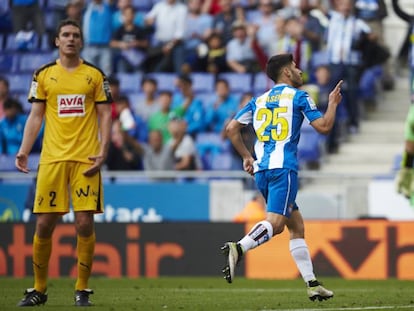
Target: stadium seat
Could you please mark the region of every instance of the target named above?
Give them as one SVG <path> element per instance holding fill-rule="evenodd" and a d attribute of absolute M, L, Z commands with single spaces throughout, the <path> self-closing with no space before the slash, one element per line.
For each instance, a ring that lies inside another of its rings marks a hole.
<path fill-rule="evenodd" d="M 117 73 L 117 78 L 119 79 L 121 92 L 126 93 L 136 93 L 140 91 L 141 87 L 142 73 L 138 72 L 134 73 Z"/>
<path fill-rule="evenodd" d="M 0 72 L 9 73 L 13 73 L 17 71 L 18 67 L 19 59 L 19 55 L 16 53 L 4 53 L 0 54 Z"/>
<path fill-rule="evenodd" d="M 133 0 L 132 3 L 133 6 L 136 10 L 149 11 L 152 7 L 154 3 L 153 4 L 153 0 Z"/>
<path fill-rule="evenodd" d="M 308 124 L 305 122 L 301 129 L 301 134 L 298 146 L 298 160 L 301 167 L 308 166 L 315 167 L 319 166 L 320 162 L 322 158 L 324 137 L 315 130 Z"/>
<path fill-rule="evenodd" d="M 147 76 L 154 78 L 157 82 L 159 91 L 174 91 L 176 87 L 175 86 L 175 82 L 178 76 L 174 73 L 152 73 Z"/>
<path fill-rule="evenodd" d="M 229 84 L 230 88 L 232 92 L 237 92 L 241 93 L 250 92 L 252 91 L 252 74 L 250 73 L 236 73 L 230 72 L 228 73 L 220 73 L 218 77 L 219 78 L 227 80 Z"/>
<path fill-rule="evenodd" d="M 266 91 L 274 85 L 274 82 L 270 79 L 267 76 L 264 72 L 260 72 L 260 73 L 255 74 L 253 80 L 253 93 L 256 95 L 258 95 Z"/>
<path fill-rule="evenodd" d="M 48 30 L 55 31 L 56 25 L 56 20 L 55 13 L 51 10 L 44 10 L 43 13 L 44 17 L 43 17 L 46 29 Z"/>
<path fill-rule="evenodd" d="M 233 169 L 233 158 L 231 153 L 229 152 L 220 152 L 222 153 L 217 153 L 212 155 L 211 162 L 211 170 L 229 170 Z"/>
<path fill-rule="evenodd" d="M 43 65 L 44 65 L 51 62 L 55 59 L 54 54 L 53 52 L 44 52 L 40 53 L 25 53 L 21 55 L 20 60 L 19 67 L 19 71 L 23 73 L 31 73 Z"/>
<path fill-rule="evenodd" d="M 195 93 L 203 93 L 214 92 L 214 88 L 215 78 L 213 74 L 209 73 L 196 72 L 191 74 L 191 76 L 193 83 L 193 89 Z"/>
<path fill-rule="evenodd" d="M 28 93 L 31 84 L 32 78 L 32 74 L 27 74 L 16 73 L 12 74 L 7 74 L 4 76 L 8 79 L 11 93 Z"/>

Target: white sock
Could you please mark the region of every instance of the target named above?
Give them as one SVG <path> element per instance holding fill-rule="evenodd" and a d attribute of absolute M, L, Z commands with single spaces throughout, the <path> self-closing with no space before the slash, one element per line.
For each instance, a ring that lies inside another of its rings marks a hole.
<path fill-rule="evenodd" d="M 305 240 L 300 238 L 301 239 L 290 239 L 290 251 L 293 258 L 303 279 L 306 283 L 311 280 L 316 279 L 313 271 L 313 267 L 309 251 Z"/>
<path fill-rule="evenodd" d="M 269 222 L 265 220 L 256 224 L 246 236 L 241 239 L 238 243 L 242 246 L 243 252 L 245 252 L 258 246 L 266 242 L 272 238 L 273 234 L 273 228 L 270 222 Z"/>

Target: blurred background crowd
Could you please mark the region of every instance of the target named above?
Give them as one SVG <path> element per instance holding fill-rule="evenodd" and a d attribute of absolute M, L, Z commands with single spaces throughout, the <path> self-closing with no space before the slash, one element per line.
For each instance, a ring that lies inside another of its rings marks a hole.
<path fill-rule="evenodd" d="M 376 100 L 380 92 L 393 89 L 394 82 L 389 50 L 384 41 L 383 20 L 388 14 L 384 0 L 143 0 L 1 0 L 0 6 L 0 153 L 12 161 L 0 160 L 0 170 L 14 170 L 14 156 L 20 146 L 24 125 L 30 106 L 27 102 L 27 95 L 33 71 L 58 57 L 54 44 L 55 28 L 60 20 L 66 18 L 76 19 L 82 26 L 84 39 L 82 58 L 102 69 L 108 78 L 113 96 L 113 125 L 111 146 L 106 165 L 107 170 L 224 170 L 241 169 L 242 163 L 223 132 L 227 123 L 250 98 L 263 92 L 273 85 L 263 72 L 268 57 L 280 53 L 292 53 L 298 66 L 303 72 L 304 86 L 323 112 L 327 106 L 329 92 L 340 78 L 344 80 L 343 99 L 334 129 L 327 137 L 319 135 L 305 123 L 299 148 L 299 156 L 301 167 L 318 168 L 322 154 L 340 153 L 340 145 L 350 135 L 357 135 L 365 115 L 376 108 Z M 252 129 L 247 127 L 244 133 L 248 145 L 252 146 L 255 138 Z M 41 150 L 41 134 L 32 152 L 35 158 Z"/>

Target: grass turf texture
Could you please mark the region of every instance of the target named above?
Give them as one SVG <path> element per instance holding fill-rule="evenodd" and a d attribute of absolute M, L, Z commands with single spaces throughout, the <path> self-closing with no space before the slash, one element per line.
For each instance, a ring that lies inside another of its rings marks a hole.
<path fill-rule="evenodd" d="M 96 293 L 90 297 L 94 304 L 92 311 L 106 310 L 110 311 L 147 310 L 218 310 L 293 310 L 297 311 L 332 310 L 414 310 L 414 281 L 389 280 L 381 281 L 354 281 L 335 278 L 326 278 L 322 279 L 327 288 L 333 290 L 335 294 L 334 298 L 323 302 L 316 301 L 312 302 L 307 298 L 306 289 L 302 280 L 250 280 L 242 278 L 236 278 L 234 284 L 228 284 L 222 278 L 186 277 L 164 277 L 155 279 L 125 279 L 91 278 L 90 285 Z M 73 309 L 74 280 L 68 278 L 50 279 L 48 289 L 49 299 L 43 308 L 49 310 L 64 310 Z M 24 289 L 32 286 L 32 278 L 20 279 L 0 278 L 0 311 L 21 310 L 16 304 L 23 296 Z"/>

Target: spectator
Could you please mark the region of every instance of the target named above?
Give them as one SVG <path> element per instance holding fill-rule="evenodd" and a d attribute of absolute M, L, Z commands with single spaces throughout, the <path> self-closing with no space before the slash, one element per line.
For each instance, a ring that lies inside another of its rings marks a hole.
<path fill-rule="evenodd" d="M 8 1 L 4 1 L 0 2 L 0 33 L 11 33 L 13 30 L 13 26 L 11 14 L 9 5 L 10 5 Z"/>
<path fill-rule="evenodd" d="M 84 1 L 82 0 L 69 0 L 65 8 L 65 16 L 62 18 L 65 19 L 65 18 L 74 20 L 80 24 L 81 25 L 82 25 L 82 21 L 84 5 Z"/>
<path fill-rule="evenodd" d="M 259 0 L 258 14 L 253 14 L 251 18 L 246 21 L 252 25 L 256 25 L 258 28 L 256 33 L 256 37 L 258 41 L 259 46 L 262 48 L 266 55 L 271 55 L 271 51 L 269 49 L 271 42 L 275 42 L 277 39 L 277 34 L 274 30 L 274 26 L 277 18 L 278 18 L 274 11 L 274 5 L 272 0 Z"/>
<path fill-rule="evenodd" d="M 163 0 L 156 3 L 151 10 L 147 14 L 145 18 L 146 25 L 154 27 L 153 45 L 149 52 L 150 58 L 149 62 L 151 63 L 149 71 L 164 72 L 172 71 L 177 73 L 181 72 L 185 57 L 184 45 L 183 41 L 185 30 L 185 24 L 187 12 L 187 7 L 177 0 Z"/>
<path fill-rule="evenodd" d="M 187 122 L 178 115 L 171 113 L 169 120 L 168 128 L 171 134 L 171 140 L 167 143 L 171 150 L 174 150 L 174 162 L 175 160 L 174 169 L 177 170 L 195 170 L 199 169 L 199 161 L 196 148 L 195 143 L 192 137 L 187 134 Z"/>
<path fill-rule="evenodd" d="M 131 6 L 133 5 L 132 0 L 118 0 L 116 4 L 116 10 L 113 12 L 112 17 L 112 29 L 117 29 L 122 26 L 123 22 L 123 11 L 126 7 Z M 145 26 L 144 18 L 145 16 L 146 15 L 141 12 L 136 12 L 133 22 L 135 26 L 141 27 L 141 28 Z"/>
<path fill-rule="evenodd" d="M 148 144 L 142 144 L 143 156 L 144 170 L 173 170 L 174 164 L 173 150 L 171 150 L 171 146 L 168 145 L 163 142 L 163 133 L 159 130 L 152 130 L 149 134 Z"/>
<path fill-rule="evenodd" d="M 196 97 L 193 90 L 191 77 L 188 75 L 182 74 L 177 77 L 177 87 L 178 91 L 173 96 L 172 108 L 179 111 L 180 116 L 184 116 L 183 117 L 187 123 L 186 129 L 188 134 L 190 134 L 194 139 L 197 135 L 197 134 L 205 130 L 205 118 L 204 120 L 205 113 L 202 101 Z"/>
<path fill-rule="evenodd" d="M 352 13 L 353 9 L 352 0 L 337 0 L 335 3 L 335 8 L 330 17 L 327 32 L 327 47 L 328 59 L 333 81 L 344 80 L 344 86 L 343 90 L 345 99 L 345 104 L 349 119 L 349 132 L 352 134 L 359 132 L 360 111 L 358 94 L 362 63 L 362 54 L 359 48 L 360 39 L 371 32 L 370 28 L 363 20 L 359 19 Z"/>
<path fill-rule="evenodd" d="M 287 34 L 290 38 L 290 43 L 287 52 L 293 54 L 295 62 L 302 71 L 302 77 L 305 83 L 308 81 L 311 69 L 310 68 L 310 63 L 312 51 L 309 41 L 305 38 L 304 33 L 304 24 L 302 24 L 298 18 L 292 17 L 285 21 L 285 29 Z"/>
<path fill-rule="evenodd" d="M 206 14 L 214 15 L 218 14 L 221 10 L 220 3 L 219 5 L 220 0 L 204 0 L 202 6 L 202 12 Z"/>
<path fill-rule="evenodd" d="M 220 35 L 216 33 L 212 33 L 207 40 L 207 52 L 205 56 L 199 58 L 200 63 L 199 67 L 201 71 L 205 71 L 213 74 L 217 74 L 223 72 L 227 72 L 228 70 L 226 59 L 226 48 L 224 44 Z"/>
<path fill-rule="evenodd" d="M 319 51 L 322 47 L 323 39 L 326 29 L 324 25 L 327 26 L 328 20 L 320 10 L 316 7 L 315 2 L 311 4 L 311 0 L 301 0 L 300 5 L 300 14 L 298 17 L 300 21 L 303 25 L 303 37 L 309 42 L 312 52 Z"/>
<path fill-rule="evenodd" d="M 150 115 L 148 121 L 148 128 L 150 132 L 154 130 L 158 130 L 162 132 L 163 140 L 164 143 L 168 142 L 171 137 L 171 135 L 168 129 L 168 118 L 169 114 L 172 110 L 171 106 L 172 104 L 172 98 L 173 94 L 169 91 L 161 91 L 159 95 L 158 99 L 160 106 L 160 110 Z M 182 116 L 182 112 L 176 110 L 176 113 Z"/>
<path fill-rule="evenodd" d="M 0 121 L 0 154 L 13 155 L 17 154 L 18 151 L 23 138 L 24 127 L 27 117 L 24 113 L 21 104 L 14 99 L 8 98 L 4 103 L 4 117 Z"/>
<path fill-rule="evenodd" d="M 4 105 L 6 101 L 10 96 L 9 91 L 9 82 L 7 78 L 6 77 L 0 76 L 0 119 L 4 117 Z"/>
<path fill-rule="evenodd" d="M 111 105 L 111 112 L 112 120 L 116 119 L 118 114 L 116 110 L 116 103 L 118 100 L 120 96 L 120 82 L 118 78 L 116 76 L 112 75 L 113 76 L 109 76 L 107 80 L 108 81 L 112 96 L 112 99 L 113 101 Z"/>
<path fill-rule="evenodd" d="M 116 29 L 112 36 L 110 43 L 110 45 L 114 50 L 114 68 L 116 72 L 132 72 L 142 70 L 147 54 L 147 50 L 149 46 L 149 41 L 147 33 L 145 29 L 134 24 L 135 11 L 132 6 L 127 6 L 122 10 L 123 23 L 120 27 Z"/>
<path fill-rule="evenodd" d="M 221 36 L 222 40 L 225 45 L 232 39 L 232 27 L 233 23 L 237 20 L 244 20 L 244 13 L 242 8 L 240 7 L 237 8 L 233 7 L 233 0 L 219 0 L 219 4 L 221 9 L 219 13 L 214 16 L 213 23 L 213 31 Z"/>
<path fill-rule="evenodd" d="M 160 105 L 157 98 L 157 89 L 158 85 L 156 79 L 149 77 L 144 77 L 141 82 L 141 91 L 143 95 L 138 98 L 138 100 L 133 103 L 133 109 L 136 115 L 141 117 L 144 121 L 148 121 L 149 117 L 156 112 L 160 111 Z"/>
<path fill-rule="evenodd" d="M 43 18 L 43 13 L 39 5 L 38 0 L 12 0 L 12 5 L 11 9 L 12 13 L 13 33 L 17 33 L 20 31 L 25 31 L 33 29 L 39 36 L 43 35 L 45 31 L 44 19 Z"/>
<path fill-rule="evenodd" d="M 384 40 L 384 28 L 383 21 L 388 15 L 387 7 L 384 0 L 355 0 L 355 16 L 365 21 L 370 28 L 378 43 L 384 48 L 389 51 L 389 47 L 387 45 Z M 382 83 L 385 90 L 393 89 L 394 85 L 394 80 L 393 76 L 391 72 L 391 65 L 389 61 L 384 63 L 382 67 L 383 71 L 382 78 Z"/>
<path fill-rule="evenodd" d="M 103 0 L 91 0 L 91 2 L 87 5 L 86 10 L 83 16 L 83 34 L 84 38 L 83 57 L 86 61 L 88 61 L 102 69 L 104 73 L 108 76 L 113 72 L 111 49 L 109 45 L 112 33 L 111 25 L 112 19 L 111 7 Z"/>
<path fill-rule="evenodd" d="M 148 138 L 148 130 L 146 122 L 141 118 L 135 115 L 131 109 L 129 100 L 127 96 L 120 96 L 116 102 L 115 105 L 117 116 L 121 124 L 121 129 L 127 133 L 131 137 L 141 142 L 146 142 Z"/>
<path fill-rule="evenodd" d="M 201 7 L 202 3 L 201 0 L 189 0 L 187 5 L 188 7 L 188 12 L 186 20 L 186 24 L 184 37 L 185 53 L 186 54 L 185 61 L 191 69 L 193 71 L 200 71 L 200 68 L 198 67 L 199 61 L 199 54 L 203 53 L 202 49 L 205 49 L 205 42 L 209 36 L 212 32 L 212 18 L 209 14 L 205 14 L 201 12 Z"/>
<path fill-rule="evenodd" d="M 226 58 L 227 64 L 231 71 L 239 73 L 251 73 L 260 71 L 260 66 L 257 60 L 255 53 L 253 49 L 253 37 L 249 36 L 247 26 L 243 21 L 237 20 L 232 24 L 232 28 L 233 38 L 227 43 L 226 48 Z"/>
<path fill-rule="evenodd" d="M 319 65 L 315 70 L 315 84 L 310 88 L 305 85 L 303 87 L 310 95 L 313 98 L 317 105 L 319 110 L 325 113 L 328 107 L 329 95 L 330 91 L 333 89 L 333 85 L 329 66 L 325 65 Z M 338 107 L 334 124 L 331 130 L 331 132 L 326 135 L 326 148 L 327 152 L 331 154 L 339 152 L 340 140 L 340 128 L 339 123 L 340 121 L 339 116 L 341 107 Z"/>
<path fill-rule="evenodd" d="M 231 94 L 229 84 L 227 80 L 223 79 L 218 79 L 215 84 L 215 90 L 216 96 L 213 103 L 210 104 L 206 110 L 206 124 L 207 130 L 220 134 L 225 135 L 224 129 L 227 123 L 231 120 L 238 108 L 239 102 L 238 98 Z"/>
<path fill-rule="evenodd" d="M 111 141 L 108 152 L 108 155 L 105 163 L 108 170 L 135 170 L 142 169 L 142 160 L 140 155 L 137 151 L 134 144 L 134 140 L 128 139 L 129 134 L 124 130 L 122 128 L 122 124 L 120 120 L 114 120 L 112 126 Z"/>

